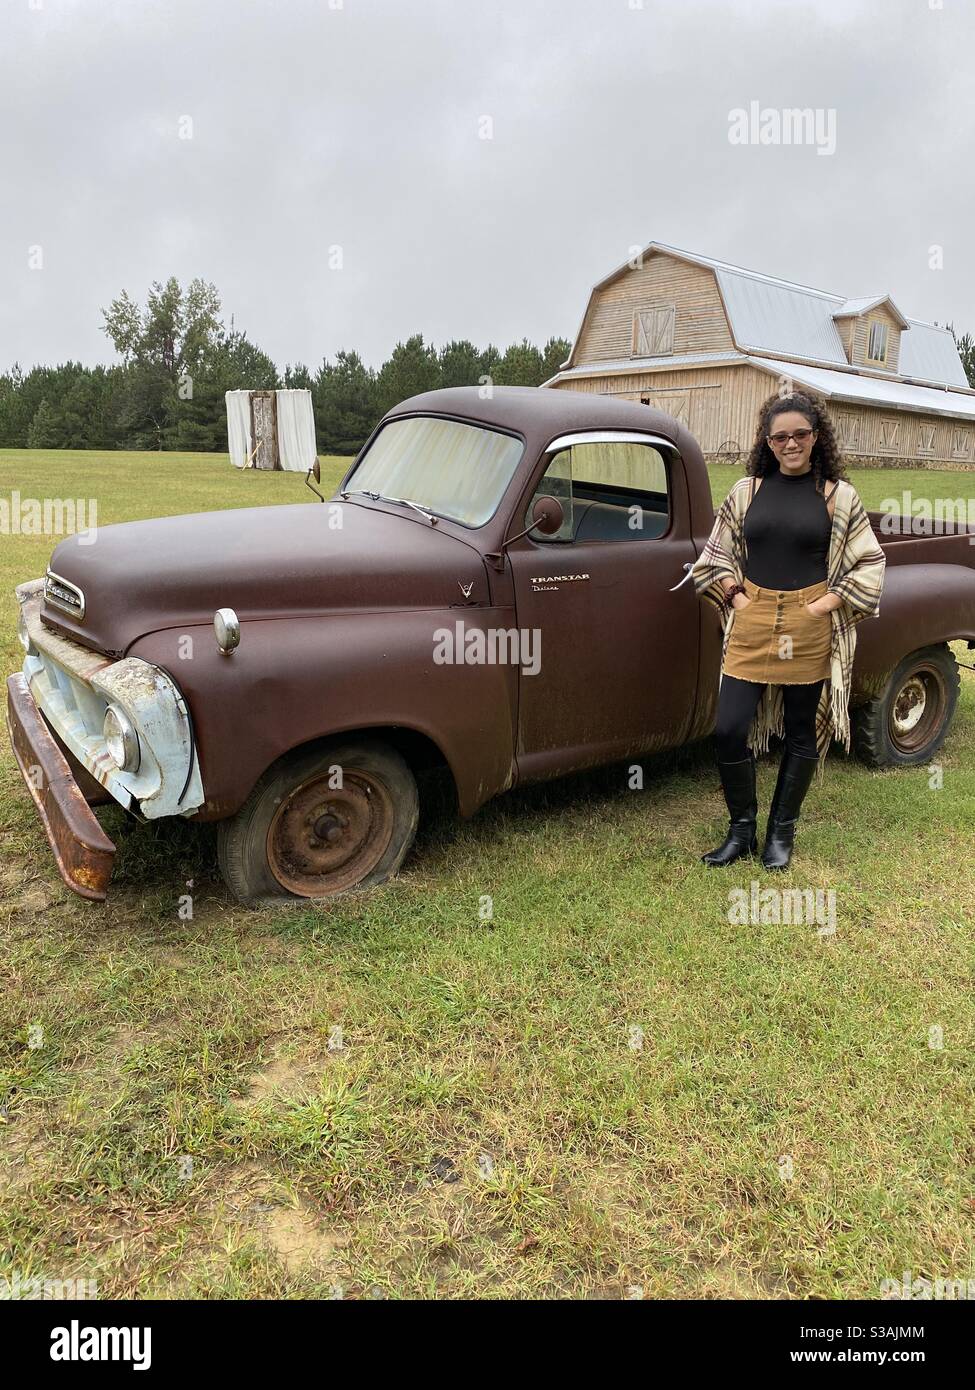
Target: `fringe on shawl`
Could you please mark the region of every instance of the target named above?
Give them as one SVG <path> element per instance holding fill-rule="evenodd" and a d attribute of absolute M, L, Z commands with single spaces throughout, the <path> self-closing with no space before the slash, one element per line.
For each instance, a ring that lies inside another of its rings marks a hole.
<path fill-rule="evenodd" d="M 746 741 L 757 757 L 769 751 L 770 740 L 774 736 L 784 738 L 784 698 L 782 686 L 770 684 L 765 685 Z M 841 682 L 827 679 L 824 693 L 831 726 L 831 734 L 818 754 L 816 779 L 821 782 L 825 773 L 825 764 L 833 739 L 842 744 L 846 753 L 850 753 L 850 729 L 847 699 Z M 822 696 L 817 710 L 817 737 L 820 710 L 823 702 Z"/>

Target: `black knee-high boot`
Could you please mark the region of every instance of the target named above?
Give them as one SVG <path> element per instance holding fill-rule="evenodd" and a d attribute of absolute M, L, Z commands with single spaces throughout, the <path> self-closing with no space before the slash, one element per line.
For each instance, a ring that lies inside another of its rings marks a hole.
<path fill-rule="evenodd" d="M 744 760 L 728 763 L 717 762 L 730 819 L 728 834 L 720 846 L 702 856 L 702 861 L 710 867 L 723 867 L 747 855 L 754 855 L 757 851 L 757 814 L 756 767 L 754 754 Z"/>
<path fill-rule="evenodd" d="M 794 844 L 795 828 L 802 804 L 816 770 L 819 758 L 800 756 L 786 750 L 781 762 L 769 815 L 766 838 L 761 857 L 764 868 L 771 870 L 788 869 Z"/>

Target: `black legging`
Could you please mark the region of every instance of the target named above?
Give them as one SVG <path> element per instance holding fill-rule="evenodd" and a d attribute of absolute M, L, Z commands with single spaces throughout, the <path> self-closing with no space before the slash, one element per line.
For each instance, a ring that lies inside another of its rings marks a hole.
<path fill-rule="evenodd" d="M 715 734 L 718 762 L 739 762 L 749 757 L 747 735 L 764 687 L 762 683 L 745 681 L 725 674 L 721 678 Z M 811 684 L 783 685 L 785 743 L 787 749 L 798 756 L 816 757 L 816 713 L 824 681 L 820 680 Z"/>

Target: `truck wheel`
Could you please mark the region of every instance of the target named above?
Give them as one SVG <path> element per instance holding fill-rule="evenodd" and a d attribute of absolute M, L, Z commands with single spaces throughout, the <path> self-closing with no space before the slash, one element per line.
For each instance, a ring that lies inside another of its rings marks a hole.
<path fill-rule="evenodd" d="M 944 741 L 957 703 L 960 681 L 957 663 L 947 644 L 935 644 L 914 652 L 902 660 L 890 678 L 883 693 L 851 713 L 854 751 L 861 760 L 874 767 L 919 765 L 927 762 Z"/>
<path fill-rule="evenodd" d="M 217 847 L 219 869 L 229 889 L 242 903 L 272 907 L 284 901 L 323 898 L 380 883 L 396 872 L 414 840 L 418 818 L 418 798 L 415 778 L 402 756 L 389 745 L 371 739 L 326 745 L 288 755 L 269 768 L 235 816 L 218 824 Z"/>

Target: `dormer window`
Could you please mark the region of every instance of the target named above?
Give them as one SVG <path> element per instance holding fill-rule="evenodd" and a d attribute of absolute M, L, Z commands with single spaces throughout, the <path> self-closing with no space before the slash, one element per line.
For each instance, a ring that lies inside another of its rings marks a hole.
<path fill-rule="evenodd" d="M 870 320 L 869 325 L 867 351 L 866 357 L 868 362 L 885 365 L 887 361 L 888 339 L 888 325 L 880 320 Z"/>

